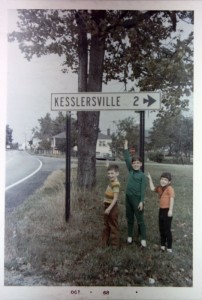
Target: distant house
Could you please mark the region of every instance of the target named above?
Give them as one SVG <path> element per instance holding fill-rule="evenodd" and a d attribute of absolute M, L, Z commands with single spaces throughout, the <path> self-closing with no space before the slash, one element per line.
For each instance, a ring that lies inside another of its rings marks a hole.
<path fill-rule="evenodd" d="M 96 147 L 96 158 L 99 159 L 111 158 L 113 156 L 112 152 L 110 148 L 110 144 L 112 143 L 112 139 L 111 138 L 109 130 L 107 135 L 105 134 L 99 133 L 98 136 Z"/>
<path fill-rule="evenodd" d="M 33 137 L 32 142 L 32 149 L 37 149 L 40 145 L 41 140 L 37 138 Z M 24 148 L 28 146 L 26 145 L 28 144 L 24 145 Z"/>
<path fill-rule="evenodd" d="M 57 149 L 62 143 L 63 145 L 66 139 L 66 132 L 64 132 L 66 131 L 62 132 L 52 137 L 51 142 L 51 146 L 53 149 Z"/>
<path fill-rule="evenodd" d="M 110 148 L 110 145 L 112 141 L 109 130 L 108 129 L 108 134 L 99 133 L 98 136 L 96 147 L 96 158 L 99 159 L 103 159 L 107 157 L 112 157 L 112 152 Z M 51 144 L 51 146 L 53 150 L 57 150 L 59 145 L 65 141 L 66 137 L 66 132 L 64 131 L 52 137 Z M 75 146 L 74 149 L 75 153 L 77 150 L 77 146 Z"/>

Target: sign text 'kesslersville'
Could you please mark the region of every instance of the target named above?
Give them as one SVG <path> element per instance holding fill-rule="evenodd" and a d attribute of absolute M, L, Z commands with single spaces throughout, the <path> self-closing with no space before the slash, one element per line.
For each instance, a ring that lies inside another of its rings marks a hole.
<path fill-rule="evenodd" d="M 76 109 L 81 108 L 96 108 L 94 107 L 101 108 L 107 108 L 111 107 L 115 108 L 116 107 L 120 107 L 120 96 L 115 96 L 117 97 L 111 96 L 91 96 L 93 97 L 87 96 L 80 96 L 82 97 L 76 96 L 70 96 L 72 97 L 66 96 L 55 96 L 54 101 L 54 106 L 56 107 L 73 109 L 76 108 Z"/>
<path fill-rule="evenodd" d="M 135 110 L 156 109 L 160 109 L 160 93 L 154 93 L 150 92 L 150 93 L 143 92 L 141 93 L 73 93 L 69 94 L 51 93 L 51 110 L 64 110 L 68 111 L 75 110 L 98 110 L 96 111 L 103 110 L 122 110 L 127 109 L 125 110 L 131 109 Z"/>

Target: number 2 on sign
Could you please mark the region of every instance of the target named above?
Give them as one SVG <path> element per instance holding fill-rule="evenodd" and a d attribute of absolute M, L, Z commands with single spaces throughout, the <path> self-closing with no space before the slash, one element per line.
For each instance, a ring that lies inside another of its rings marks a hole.
<path fill-rule="evenodd" d="M 137 96 L 135 96 L 134 99 L 133 106 L 138 106 L 137 102 L 139 101 L 139 97 Z"/>

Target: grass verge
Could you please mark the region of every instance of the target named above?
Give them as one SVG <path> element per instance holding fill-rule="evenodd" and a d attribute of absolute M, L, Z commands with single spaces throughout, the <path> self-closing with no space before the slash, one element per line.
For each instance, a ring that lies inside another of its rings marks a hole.
<path fill-rule="evenodd" d="M 129 246 L 125 242 L 127 234 L 127 226 L 125 217 L 124 194 L 127 177 L 127 171 L 124 164 L 120 164 L 120 171 L 121 191 L 119 199 L 120 216 L 121 246 L 120 251 L 109 248 L 104 249 L 100 247 L 103 222 L 103 195 L 108 181 L 105 167 L 99 166 L 97 170 L 97 187 L 90 193 L 86 192 L 82 193 L 77 190 L 74 171 L 72 173 L 71 202 L 71 216 L 69 222 L 65 222 L 64 212 L 65 202 L 65 191 L 64 187 L 65 175 L 64 171 L 60 170 L 53 173 L 47 179 L 42 188 L 38 190 L 5 219 L 5 270 L 16 270 L 22 272 L 24 277 L 34 271 L 53 281 L 55 285 L 96 286 L 150 286 L 152 281 L 152 286 L 169 286 L 187 287 L 192 286 L 193 222 L 193 193 L 192 188 L 193 166 L 170 165 L 164 166 L 160 164 L 156 165 L 146 165 L 145 169 L 151 173 L 156 185 L 158 184 L 160 175 L 165 169 L 173 174 L 173 184 L 176 194 L 173 223 L 173 253 L 160 253 L 159 248 L 158 215 L 158 202 L 157 195 L 151 192 L 148 187 L 146 193 L 145 219 L 147 227 L 147 240 L 148 246 L 145 250 L 140 249 L 137 235 L 136 242 Z M 6 283 L 10 284 L 7 278 Z"/>

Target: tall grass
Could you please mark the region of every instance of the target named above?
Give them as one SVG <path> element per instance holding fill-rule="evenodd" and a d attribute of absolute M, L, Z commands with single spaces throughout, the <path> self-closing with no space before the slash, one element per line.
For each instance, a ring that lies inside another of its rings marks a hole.
<path fill-rule="evenodd" d="M 29 265 L 32 270 L 52 279 L 55 285 L 110 286 L 150 286 L 149 278 L 155 279 L 154 286 L 192 286 L 192 243 L 193 237 L 192 230 L 193 208 L 192 185 L 192 166 L 152 165 L 146 165 L 145 174 L 148 170 L 152 175 L 154 182 L 158 184 L 161 172 L 167 170 L 173 174 L 173 184 L 176 194 L 173 224 L 173 253 L 160 253 L 159 248 L 158 215 L 158 196 L 147 188 L 146 195 L 145 218 L 147 229 L 147 238 L 148 248 L 140 250 L 136 225 L 135 242 L 129 247 L 125 242 L 127 235 L 127 227 L 125 215 L 125 188 L 127 177 L 126 165 L 120 164 L 120 174 L 121 190 L 119 200 L 119 208 L 120 212 L 119 219 L 121 235 L 121 250 L 114 250 L 110 248 L 101 249 L 101 236 L 103 225 L 103 195 L 108 181 L 105 167 L 97 166 L 97 187 L 92 191 L 79 191 L 76 184 L 75 169 L 72 173 L 71 194 L 71 214 L 69 222 L 65 223 L 65 174 L 62 170 L 52 173 L 41 188 L 6 219 L 5 230 L 5 267 L 9 270 L 18 270 L 22 261 L 24 265 Z"/>

